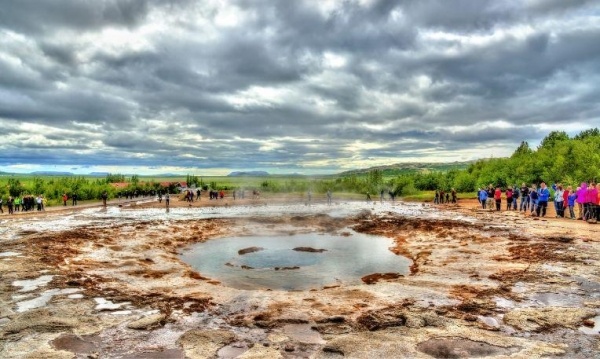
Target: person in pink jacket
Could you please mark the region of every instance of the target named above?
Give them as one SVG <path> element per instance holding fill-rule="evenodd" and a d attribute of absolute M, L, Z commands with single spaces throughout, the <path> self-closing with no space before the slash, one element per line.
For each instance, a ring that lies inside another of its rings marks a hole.
<path fill-rule="evenodd" d="M 600 221 L 600 184 L 599 182 L 596 186 L 597 193 L 596 198 L 595 204 L 596 216 L 596 220 L 597 222 Z"/>
<path fill-rule="evenodd" d="M 586 219 L 590 222 L 596 222 L 596 210 L 598 199 L 598 190 L 595 183 L 591 183 L 588 189 L 586 200 L 587 210 L 587 215 Z"/>
<path fill-rule="evenodd" d="M 586 182 L 582 182 L 580 187 L 577 192 L 577 197 L 576 201 L 577 203 L 579 212 L 578 219 L 581 220 L 583 219 L 584 209 L 584 205 L 586 201 L 587 193 L 587 184 Z"/>

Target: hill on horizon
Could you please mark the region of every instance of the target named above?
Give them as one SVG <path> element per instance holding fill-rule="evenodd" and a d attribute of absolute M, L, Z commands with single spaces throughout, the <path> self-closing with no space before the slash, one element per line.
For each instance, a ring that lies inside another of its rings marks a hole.
<path fill-rule="evenodd" d="M 260 177 L 269 176 L 269 173 L 265 171 L 235 171 L 230 173 L 226 176 L 231 177 L 239 177 L 243 176 L 250 177 Z"/>
<path fill-rule="evenodd" d="M 472 161 L 465 161 L 443 162 L 436 163 L 434 162 L 417 162 L 397 163 L 389 165 L 383 165 L 360 169 L 350 170 L 336 174 L 341 176 L 358 175 L 363 175 L 375 170 L 379 170 L 383 172 L 383 175 L 397 175 L 406 173 L 410 173 L 428 171 L 446 171 L 454 169 L 460 170 L 465 169 L 471 164 L 477 161 L 474 160 Z"/>

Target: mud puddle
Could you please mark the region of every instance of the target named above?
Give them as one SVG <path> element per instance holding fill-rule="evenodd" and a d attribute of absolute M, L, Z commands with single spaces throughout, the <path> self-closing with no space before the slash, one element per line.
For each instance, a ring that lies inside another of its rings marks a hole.
<path fill-rule="evenodd" d="M 411 261 L 390 251 L 393 241 L 388 238 L 344 231 L 345 235 L 336 235 L 313 233 L 282 236 L 256 236 L 223 238 L 195 244 L 180 257 L 205 276 L 218 280 L 225 285 L 239 289 L 248 289 L 303 290 L 341 284 L 360 284 L 363 276 L 374 273 L 397 273 L 401 275 L 407 274 Z"/>
<path fill-rule="evenodd" d="M 68 351 L 77 354 L 91 354 L 99 351 L 100 342 L 100 338 L 93 336 L 82 336 L 82 337 L 71 334 L 64 334 L 59 337 L 50 342 L 50 343 L 55 349 Z"/>
<path fill-rule="evenodd" d="M 422 352 L 437 358 L 470 358 L 485 357 L 503 355 L 509 356 L 508 355 L 518 352 L 520 348 L 508 347 L 510 348 L 505 348 L 493 345 L 483 342 L 475 341 L 463 338 L 433 338 L 417 345 L 417 349 Z"/>

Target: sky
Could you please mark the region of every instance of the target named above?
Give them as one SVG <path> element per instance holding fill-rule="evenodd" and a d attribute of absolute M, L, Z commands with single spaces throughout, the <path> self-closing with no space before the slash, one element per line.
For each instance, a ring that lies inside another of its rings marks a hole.
<path fill-rule="evenodd" d="M 600 125 L 600 2 L 589 0 L 346 0 L 342 1 L 192 0 L 0 0 L 0 171 L 23 172 L 46 170 L 80 173 L 101 172 L 150 174 L 167 173 L 222 175 L 234 170 L 263 170 L 273 173 L 323 174 L 400 162 L 443 162 L 509 156 L 524 139 L 534 146 L 553 129 L 573 134 Z"/>

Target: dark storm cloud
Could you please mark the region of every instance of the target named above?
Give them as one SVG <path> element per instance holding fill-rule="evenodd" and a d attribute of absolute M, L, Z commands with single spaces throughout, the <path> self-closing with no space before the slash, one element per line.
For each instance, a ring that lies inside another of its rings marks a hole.
<path fill-rule="evenodd" d="M 1 0 L 0 5 L 0 23 L 4 27 L 28 34 L 33 34 L 56 31 L 63 28 L 78 31 L 87 31 L 113 25 L 120 26 L 134 26 L 144 19 L 148 11 L 148 0 L 104 0 L 90 1 L 68 0 L 39 1 L 33 0 Z"/>
<path fill-rule="evenodd" d="M 146 166 L 156 168 L 171 166 L 202 168 L 260 168 L 329 170 L 367 164 L 374 160 L 450 158 L 458 153 L 471 158 L 487 156 L 491 148 L 506 148 L 507 153 L 522 140 L 540 140 L 549 130 L 600 125 L 600 47 L 596 46 L 600 31 L 597 21 L 600 5 L 593 1 L 507 1 L 377 0 L 324 2 L 224 1 L 58 1 L 0 0 L 0 124 L 10 140 L 0 143 L 0 165 L 38 164 Z"/>

